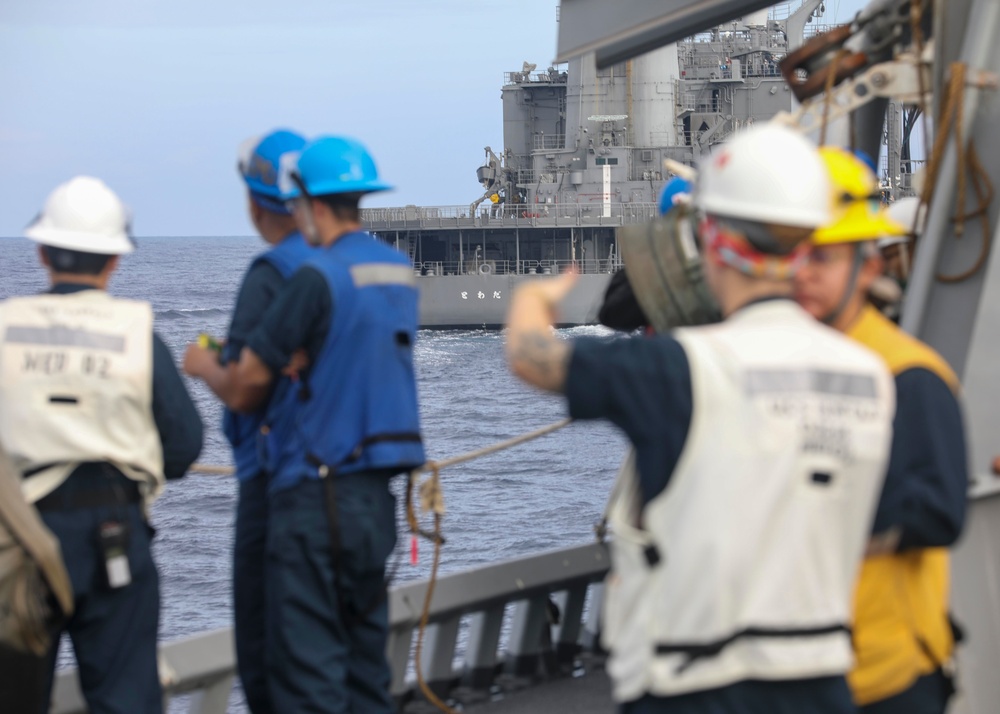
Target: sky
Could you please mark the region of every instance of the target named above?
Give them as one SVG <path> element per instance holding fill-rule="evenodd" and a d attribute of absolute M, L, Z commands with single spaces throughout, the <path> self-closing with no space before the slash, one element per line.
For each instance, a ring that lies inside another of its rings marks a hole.
<path fill-rule="evenodd" d="M 77 174 L 103 178 L 131 207 L 137 236 L 251 235 L 244 189 L 235 170 L 237 148 L 244 139 L 284 126 L 308 135 L 339 134 L 357 137 L 368 146 L 384 179 L 398 187 L 392 192 L 373 196 L 364 205 L 467 205 L 482 193 L 474 172 L 483 162 L 485 146 L 502 149 L 502 111 L 500 95 L 504 72 L 518 70 L 525 60 L 546 68 L 556 51 L 557 0 L 364 0 L 37 0 L 30 2 L 0 2 L 0 236 L 19 235 L 56 185 Z M 824 22 L 847 21 L 864 0 L 828 0 Z"/>

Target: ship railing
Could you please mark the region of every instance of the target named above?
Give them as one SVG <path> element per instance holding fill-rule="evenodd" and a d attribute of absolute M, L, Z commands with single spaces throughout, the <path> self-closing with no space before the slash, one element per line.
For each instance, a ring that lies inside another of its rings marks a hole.
<path fill-rule="evenodd" d="M 840 26 L 839 25 L 824 23 L 817 24 L 815 23 L 810 23 L 805 26 L 803 33 L 804 39 L 808 39 L 820 34 L 824 34 Z"/>
<path fill-rule="evenodd" d="M 461 261 L 426 261 L 414 263 L 414 273 L 417 278 L 430 277 L 471 275 L 479 275 L 483 276 L 512 274 L 516 267 L 516 261 L 500 259 L 477 259 L 471 258 Z"/>
<path fill-rule="evenodd" d="M 512 85 L 528 83 L 567 83 L 568 75 L 565 70 L 555 70 L 553 71 L 530 72 L 514 71 L 504 72 L 504 85 Z"/>
<path fill-rule="evenodd" d="M 469 259 L 461 261 L 430 261 L 414 262 L 414 275 L 419 278 L 466 276 L 519 275 L 556 275 L 573 269 L 582 274 L 612 273 L 621 266 L 609 257 L 603 259 L 583 257 L 579 260 L 543 260 Z"/>
<path fill-rule="evenodd" d="M 603 588 L 600 584 L 609 566 L 606 545 L 593 543 L 505 561 L 438 578 L 422 649 L 422 669 L 425 680 L 438 695 L 471 702 L 495 698 L 509 686 L 523 687 L 529 681 L 571 674 L 580 655 L 597 650 L 598 621 Z M 188 699 L 170 709 L 185 708 L 189 714 L 222 714 L 227 711 L 236 674 L 232 630 L 226 629 L 197 635 L 161 646 L 161 679 L 167 679 L 164 693 L 167 701 L 186 694 Z M 415 642 L 429 581 L 422 580 L 391 587 L 389 594 L 390 630 L 387 653 L 392 670 L 391 693 L 400 704 L 419 698 L 413 671 Z M 76 668 L 57 673 L 52 714 L 83 714 L 88 710 L 79 689 Z"/>
<path fill-rule="evenodd" d="M 556 150 L 565 148 L 565 134 L 547 134 L 539 133 L 533 135 L 533 148 L 535 151 L 550 150 Z"/>
<path fill-rule="evenodd" d="M 517 173 L 517 185 L 522 186 L 527 186 L 532 185 L 538 182 L 538 178 L 534 169 L 519 169 Z"/>
<path fill-rule="evenodd" d="M 802 2 L 781 2 L 771 7 L 769 15 L 769 19 L 778 21 L 787 20 L 793 12 L 801 6 Z"/>
<path fill-rule="evenodd" d="M 657 215 L 657 205 L 653 203 L 627 203 L 594 201 L 590 203 L 487 204 L 470 213 L 469 206 L 380 208 L 362 210 L 362 221 L 370 229 L 391 240 L 394 231 L 437 229 L 549 227 L 602 226 L 614 227 L 647 221 Z"/>
<path fill-rule="evenodd" d="M 579 260 L 523 260 L 519 262 L 519 275 L 554 275 L 573 270 L 582 274 L 591 274 L 612 273 L 622 266 L 612 258 L 601 259 L 597 258 L 583 258 Z"/>

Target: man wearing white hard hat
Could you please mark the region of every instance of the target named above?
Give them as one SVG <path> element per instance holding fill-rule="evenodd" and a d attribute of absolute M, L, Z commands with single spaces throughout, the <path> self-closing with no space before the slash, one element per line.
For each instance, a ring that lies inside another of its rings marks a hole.
<path fill-rule="evenodd" d="M 46 294 L 8 299 L 0 303 L 0 439 L 23 477 L 22 490 L 60 543 L 74 592 L 75 612 L 62 629 L 70 635 L 79 667 L 81 687 L 90 712 L 157 714 L 163 710 L 156 655 L 159 608 L 158 575 L 151 554 L 152 529 L 147 520 L 148 506 L 163 489 L 165 480 L 182 477 L 201 449 L 203 425 L 165 345 L 153 332 L 152 310 L 149 303 L 112 297 L 104 291 L 121 255 L 133 252 L 127 208 L 101 180 L 79 176 L 55 189 L 25 235 L 40 244 L 39 256 L 52 285 Z M 45 662 L 50 690 L 59 640 L 57 636 Z"/>
<path fill-rule="evenodd" d="M 906 197 L 896 201 L 889 206 L 887 213 L 892 220 L 906 229 L 907 234 L 903 236 L 885 236 L 878 239 L 877 244 L 886 262 L 886 275 L 896 281 L 901 288 L 905 288 L 910 268 L 910 247 L 922 229 L 925 211 L 918 197 Z"/>
<path fill-rule="evenodd" d="M 511 369 L 530 384 L 565 394 L 571 417 L 608 420 L 623 430 L 634 446 L 634 467 L 623 469 L 608 508 L 613 566 L 606 581 L 602 639 L 610 654 L 607 667 L 622 714 L 850 714 L 854 710 L 845 676 L 852 664 L 850 625 L 854 578 L 863 554 L 888 455 L 894 394 L 891 378 L 876 356 L 814 320 L 791 299 L 792 277 L 803 259 L 809 234 L 830 220 L 830 179 L 814 145 L 789 129 L 768 125 L 742 133 L 703 162 L 694 193 L 706 280 L 722 311 L 723 322 L 639 339 L 559 339 L 550 329 L 558 303 L 574 283 L 574 274 L 523 285 L 511 304 L 507 349 Z"/>

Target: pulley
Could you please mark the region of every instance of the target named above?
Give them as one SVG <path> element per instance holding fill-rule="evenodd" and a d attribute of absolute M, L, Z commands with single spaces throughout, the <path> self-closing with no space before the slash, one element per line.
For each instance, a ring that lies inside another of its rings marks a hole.
<path fill-rule="evenodd" d="M 630 285 L 651 326 L 659 333 L 665 333 L 673 328 L 705 324 L 719 321 L 721 316 L 719 308 L 705 281 L 696 236 L 694 214 L 686 208 L 678 207 L 668 214 L 646 223 L 627 226 L 618 230 L 617 239 Z"/>

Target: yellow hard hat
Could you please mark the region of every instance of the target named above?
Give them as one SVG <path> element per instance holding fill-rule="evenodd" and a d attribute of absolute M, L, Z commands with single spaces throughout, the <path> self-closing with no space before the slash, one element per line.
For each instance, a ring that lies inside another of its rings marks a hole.
<path fill-rule="evenodd" d="M 834 219 L 831 223 L 816 230 L 811 239 L 814 245 L 824 245 L 867 241 L 890 236 L 906 235 L 907 231 L 903 226 L 889 218 L 878 194 L 878 183 L 873 171 L 860 159 L 850 152 L 840 148 L 827 146 L 818 149 L 827 168 L 834 190 Z"/>

